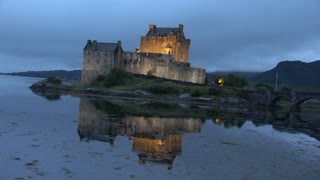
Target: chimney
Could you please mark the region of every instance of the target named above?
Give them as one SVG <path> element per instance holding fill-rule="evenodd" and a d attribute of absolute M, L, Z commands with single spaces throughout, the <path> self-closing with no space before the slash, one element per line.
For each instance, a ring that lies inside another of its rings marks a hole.
<path fill-rule="evenodd" d="M 179 24 L 179 30 L 182 31 L 183 31 L 183 25 L 181 24 Z"/>
<path fill-rule="evenodd" d="M 91 44 L 91 40 L 87 40 L 87 44 Z"/>
<path fill-rule="evenodd" d="M 149 30 L 155 30 L 156 29 L 156 25 L 152 24 L 149 25 Z"/>
<path fill-rule="evenodd" d="M 121 41 L 118 41 L 118 46 L 121 47 Z"/>
<path fill-rule="evenodd" d="M 93 40 L 93 49 L 96 50 L 97 46 L 97 41 L 95 40 Z"/>

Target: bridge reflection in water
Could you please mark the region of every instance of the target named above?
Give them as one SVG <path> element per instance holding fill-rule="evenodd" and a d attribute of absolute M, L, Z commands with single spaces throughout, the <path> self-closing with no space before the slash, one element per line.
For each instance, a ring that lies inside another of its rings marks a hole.
<path fill-rule="evenodd" d="M 154 162 L 163 164 L 167 164 L 168 168 L 171 169 L 174 159 L 182 154 L 183 133 L 200 133 L 202 125 L 206 119 L 212 119 L 213 123 L 217 125 L 222 125 L 226 128 L 235 127 L 241 128 L 248 119 L 256 126 L 271 125 L 274 129 L 291 133 L 300 132 L 307 134 L 319 140 L 320 140 L 320 123 L 315 123 L 303 120 L 301 113 L 293 112 L 279 112 L 275 109 L 266 111 L 255 111 L 257 110 L 243 111 L 241 108 L 236 111 L 232 110 L 232 112 L 221 109 L 180 108 L 169 104 L 156 105 L 149 102 L 128 102 L 119 100 L 110 102 L 110 101 L 90 99 L 82 97 L 80 101 L 80 109 L 78 127 L 78 133 L 81 140 L 84 141 L 96 140 L 113 144 L 117 136 L 125 136 L 132 141 L 132 151 L 137 153 L 137 161 L 141 164 L 148 162 Z"/>

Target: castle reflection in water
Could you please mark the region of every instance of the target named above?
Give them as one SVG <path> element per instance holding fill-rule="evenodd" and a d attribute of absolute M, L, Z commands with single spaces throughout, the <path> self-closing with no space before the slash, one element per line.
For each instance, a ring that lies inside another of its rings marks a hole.
<path fill-rule="evenodd" d="M 168 168 L 171 168 L 175 157 L 181 155 L 182 149 L 183 134 L 188 133 L 199 133 L 204 119 L 212 119 L 214 124 L 218 125 L 222 125 L 226 128 L 236 127 L 241 128 L 248 118 L 256 126 L 271 125 L 276 130 L 292 133 L 301 132 L 320 140 L 319 123 L 316 121 L 305 121 L 300 114 L 295 114 L 289 111 L 284 113 L 264 111 L 253 111 L 249 113 L 244 113 L 224 111 L 211 109 L 183 108 L 176 105 L 164 104 L 155 104 L 148 102 L 132 102 L 118 99 L 114 101 L 99 100 L 82 97 L 80 101 L 80 109 L 78 127 L 78 132 L 80 139 L 85 141 L 96 140 L 106 142 L 113 144 L 115 140 L 116 136 L 126 136 L 132 141 L 132 151 L 137 153 L 139 158 L 139 163 L 143 164 L 149 161 L 168 164 Z"/>
<path fill-rule="evenodd" d="M 172 118 L 168 117 L 147 117 L 139 115 L 125 115 L 120 112 L 120 107 L 104 100 L 99 102 L 85 98 L 81 98 L 80 103 L 80 112 L 78 126 L 78 132 L 80 139 L 85 141 L 96 140 L 106 142 L 113 144 L 116 136 L 127 136 L 132 142 L 132 151 L 137 153 L 139 158 L 139 163 L 143 164 L 147 161 L 151 161 L 159 163 L 164 163 L 168 164 L 168 168 L 171 168 L 175 157 L 180 155 L 182 151 L 182 135 L 185 133 L 196 133 L 201 131 L 202 120 L 198 118 L 194 118 L 186 117 L 187 118 L 176 117 Z"/>

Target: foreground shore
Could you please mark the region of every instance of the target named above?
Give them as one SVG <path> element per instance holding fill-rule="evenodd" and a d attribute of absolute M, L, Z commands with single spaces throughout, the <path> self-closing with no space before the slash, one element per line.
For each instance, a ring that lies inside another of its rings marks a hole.
<path fill-rule="evenodd" d="M 168 94 L 170 95 L 162 94 L 153 94 L 149 92 L 141 90 L 131 90 L 133 91 L 126 90 L 104 89 L 98 89 L 89 87 L 73 86 L 67 82 L 63 82 L 60 84 L 56 84 L 48 82 L 48 79 L 44 79 L 33 84 L 29 87 L 34 93 L 44 97 L 52 98 L 57 97 L 58 94 L 67 94 L 75 96 L 101 97 L 118 97 L 124 99 L 134 99 L 139 98 L 148 99 L 156 101 L 166 101 L 180 103 L 184 103 L 196 105 L 210 106 L 214 106 L 220 104 L 235 106 L 247 107 L 253 105 L 248 101 L 241 98 L 231 97 L 219 97 L 193 96 L 189 93 L 175 94 Z"/>

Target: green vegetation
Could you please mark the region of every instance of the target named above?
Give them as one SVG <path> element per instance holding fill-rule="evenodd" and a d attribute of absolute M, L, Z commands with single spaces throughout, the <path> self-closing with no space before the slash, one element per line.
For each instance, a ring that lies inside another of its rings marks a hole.
<path fill-rule="evenodd" d="M 61 85 L 62 84 L 62 80 L 58 78 L 54 77 L 49 77 L 47 80 L 47 82 L 52 84 L 55 85 Z"/>
<path fill-rule="evenodd" d="M 225 80 L 224 85 L 226 86 L 239 88 L 243 88 L 248 86 L 248 83 L 246 79 L 241 77 L 238 77 L 232 74 L 230 74 L 224 78 L 224 82 Z"/>
<path fill-rule="evenodd" d="M 99 76 L 97 80 L 94 83 L 93 81 L 93 85 L 96 85 L 108 88 L 113 86 L 117 86 L 127 84 L 133 78 L 132 74 L 129 73 L 121 70 L 119 69 L 112 69 L 111 73 L 105 76 Z"/>
<path fill-rule="evenodd" d="M 264 83 L 263 83 L 259 83 L 255 85 L 255 89 L 258 90 L 263 90 L 270 91 L 274 89 L 269 85 Z"/>
<path fill-rule="evenodd" d="M 218 97 L 216 96 L 225 97 L 237 97 L 237 90 L 220 87 L 212 87 L 190 83 L 171 80 L 156 77 L 148 75 L 139 75 L 130 73 L 117 69 L 113 69 L 110 74 L 105 76 L 101 76 L 96 80 L 88 87 L 98 89 L 105 89 L 124 90 L 131 91 L 138 90 L 142 90 L 158 95 L 174 95 L 186 93 L 190 93 L 194 97 L 204 96 L 211 97 Z M 243 81 L 236 78 L 236 80 L 231 81 L 240 83 L 237 81 Z"/>

